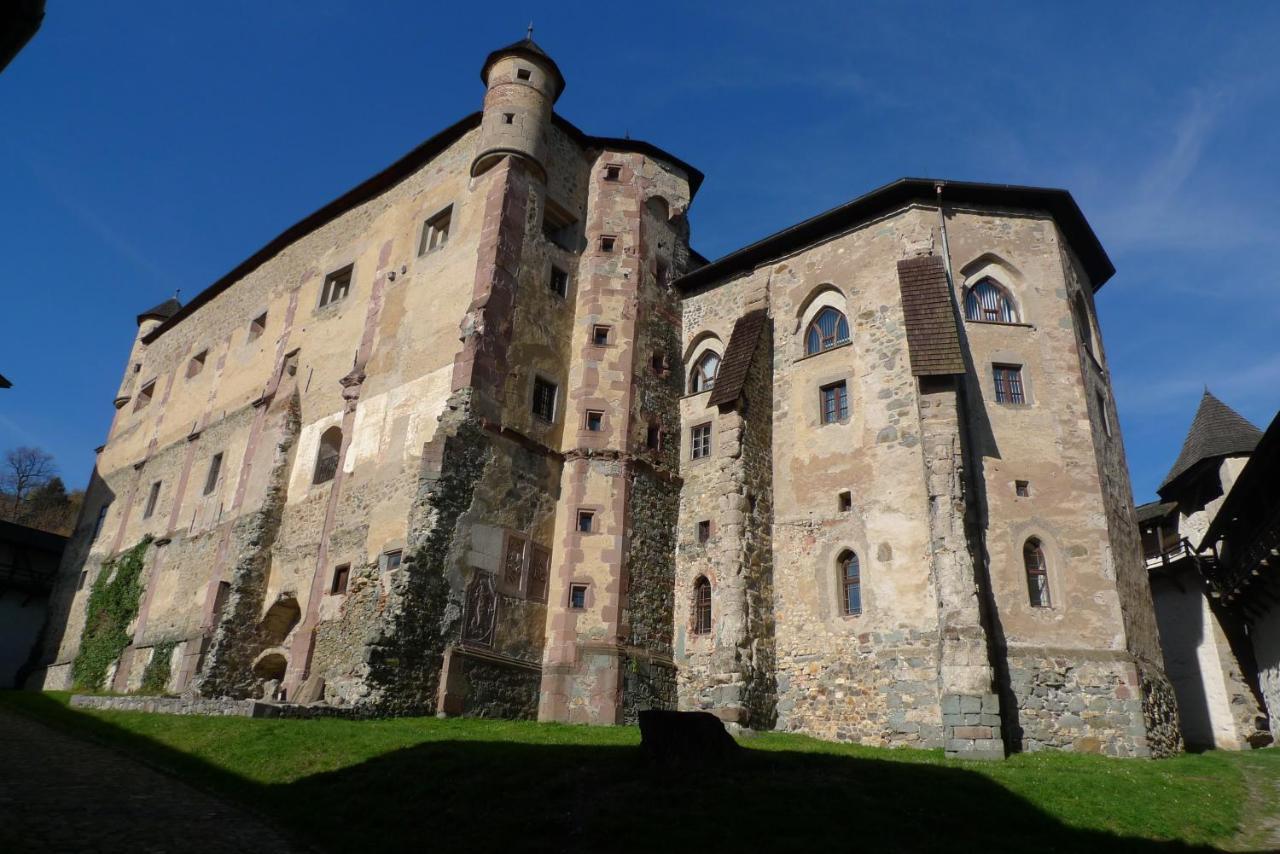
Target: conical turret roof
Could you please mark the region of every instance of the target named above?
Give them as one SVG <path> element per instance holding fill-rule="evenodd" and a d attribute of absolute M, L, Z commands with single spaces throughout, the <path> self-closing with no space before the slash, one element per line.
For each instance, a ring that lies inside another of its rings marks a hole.
<path fill-rule="evenodd" d="M 181 309 L 182 305 L 176 297 L 172 297 L 148 310 L 141 313 L 137 316 L 137 321 L 140 325 L 143 320 L 153 318 L 163 321 L 173 316 Z"/>
<path fill-rule="evenodd" d="M 488 71 L 493 64 L 505 56 L 512 55 L 522 55 L 547 67 L 556 83 L 556 89 L 553 98 L 558 98 L 565 88 L 565 80 L 557 65 L 547 52 L 528 36 L 507 46 L 491 52 L 486 59 L 481 71 L 481 80 L 487 84 Z"/>
<path fill-rule="evenodd" d="M 1206 388 L 1179 455 L 1157 492 L 1163 497 L 1172 485 L 1203 462 L 1222 457 L 1252 453 L 1262 435 L 1262 431 L 1217 398 Z"/>

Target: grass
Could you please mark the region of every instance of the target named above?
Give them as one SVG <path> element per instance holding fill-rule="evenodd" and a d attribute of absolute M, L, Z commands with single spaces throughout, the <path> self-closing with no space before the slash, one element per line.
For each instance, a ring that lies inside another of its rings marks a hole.
<path fill-rule="evenodd" d="M 1264 781 L 1280 781 L 1280 752 L 1190 755 L 1158 762 L 1051 753 L 1023 754 L 995 764 L 952 761 L 933 751 L 884 750 L 774 733 L 751 739 L 739 760 L 724 768 L 660 767 L 641 759 L 638 730 L 466 719 L 322 720 L 283 721 L 72 711 L 63 696 L 0 691 L 0 706 L 132 753 L 183 778 L 250 805 L 327 851 L 378 850 L 664 851 L 769 850 L 1018 851 L 1153 851 L 1229 843 L 1252 808 L 1245 772 Z"/>

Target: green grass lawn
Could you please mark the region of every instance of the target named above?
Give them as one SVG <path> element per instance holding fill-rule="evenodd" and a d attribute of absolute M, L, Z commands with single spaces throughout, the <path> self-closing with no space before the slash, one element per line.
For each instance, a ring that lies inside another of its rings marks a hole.
<path fill-rule="evenodd" d="M 1099 851 L 1185 850 L 1184 846 L 1229 843 L 1246 820 L 1277 805 L 1251 803 L 1245 774 L 1280 779 L 1280 752 L 1190 755 L 1164 761 L 1120 760 L 1060 753 L 1019 755 L 995 764 L 952 761 L 933 751 L 884 750 L 774 733 L 748 740 L 741 759 L 722 768 L 652 766 L 639 755 L 636 728 L 602 728 L 468 719 L 302 720 L 185 717 L 71 710 L 64 695 L 0 692 L 0 706 L 125 750 L 207 788 L 246 803 L 326 850 L 699 851 Z"/>

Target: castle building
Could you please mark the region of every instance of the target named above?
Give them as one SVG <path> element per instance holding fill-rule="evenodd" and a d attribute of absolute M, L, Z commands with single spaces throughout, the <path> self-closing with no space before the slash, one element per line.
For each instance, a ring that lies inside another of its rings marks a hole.
<path fill-rule="evenodd" d="M 736 725 L 983 757 L 1045 747 L 1144 756 L 1180 749 L 1172 687 L 1165 676 L 1094 298 L 1114 269 L 1070 194 L 1060 190 L 904 178 L 710 263 L 690 249 L 686 214 L 704 176 L 674 155 L 638 140 L 588 136 L 552 110 L 566 82 L 555 62 L 529 38 L 491 53 L 483 64 L 484 107 L 285 232 L 185 305 L 168 302 L 142 315 L 80 524 L 64 561 L 37 685 L 101 684 L 128 692 L 149 684 L 194 697 L 264 697 L 361 714 L 443 713 L 608 724 L 632 721 L 642 708 L 707 709 Z M 134 569 L 141 594 L 114 653 L 86 612 L 91 595 Z"/>

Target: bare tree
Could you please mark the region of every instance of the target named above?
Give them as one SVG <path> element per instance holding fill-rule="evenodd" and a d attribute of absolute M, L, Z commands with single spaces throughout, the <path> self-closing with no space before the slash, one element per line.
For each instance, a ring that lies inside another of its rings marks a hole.
<path fill-rule="evenodd" d="M 53 456 L 38 448 L 24 446 L 9 450 L 6 455 L 3 468 L 0 472 L 0 492 L 6 493 L 12 502 L 12 513 L 16 518 L 24 500 L 32 490 L 45 485 L 56 475 L 57 469 Z"/>

